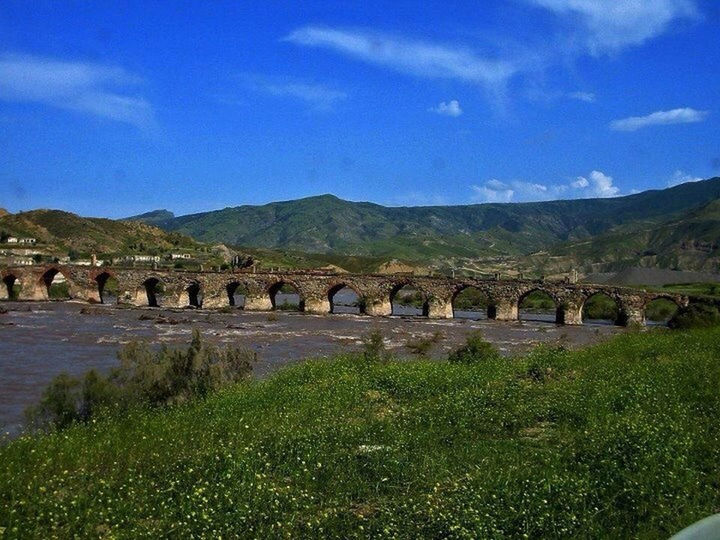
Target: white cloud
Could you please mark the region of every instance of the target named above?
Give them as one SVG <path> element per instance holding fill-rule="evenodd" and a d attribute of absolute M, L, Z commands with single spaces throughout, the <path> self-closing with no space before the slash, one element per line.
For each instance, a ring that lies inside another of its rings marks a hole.
<path fill-rule="evenodd" d="M 500 87 L 519 70 L 519 66 L 514 62 L 481 56 L 469 49 L 450 45 L 415 40 L 364 30 L 335 29 L 323 27 L 309 26 L 292 31 L 284 40 L 303 46 L 328 48 L 369 63 L 385 66 L 399 72 L 421 77 L 454 79 L 481 84 L 494 89 Z"/>
<path fill-rule="evenodd" d="M 492 180 L 481 186 L 474 185 L 470 186 L 474 193 L 472 198 L 473 202 L 480 202 L 484 203 L 489 202 L 511 202 L 515 194 L 514 190 L 507 187 L 503 189 L 490 185 L 494 182 L 500 182 L 496 180 Z"/>
<path fill-rule="evenodd" d="M 242 78 L 247 86 L 254 90 L 278 97 L 288 97 L 300 100 L 317 110 L 330 110 L 337 102 L 347 98 L 347 94 L 343 91 L 331 88 L 321 84 L 304 81 L 289 81 L 285 79 L 277 79 L 255 74 L 244 74 Z"/>
<path fill-rule="evenodd" d="M 429 112 L 433 112 L 437 114 L 455 117 L 461 116 L 463 112 L 458 101 L 456 100 L 452 100 L 448 102 L 441 102 L 438 106 L 428 109 Z"/>
<path fill-rule="evenodd" d="M 701 111 L 685 107 L 687 108 L 679 108 L 667 111 L 660 111 L 654 112 L 645 116 L 635 117 L 630 117 L 612 121 L 610 127 L 615 130 L 624 131 L 634 131 L 645 127 L 657 125 L 666 125 L 688 123 L 695 123 L 703 121 L 709 113 L 708 111 Z"/>
<path fill-rule="evenodd" d="M 592 103 L 596 101 L 596 97 L 595 93 L 578 91 L 574 92 L 568 94 L 568 98 L 569 97 L 576 100 L 585 102 Z"/>
<path fill-rule="evenodd" d="M 695 177 L 681 170 L 676 170 L 671 178 L 667 183 L 667 187 L 671 187 L 679 185 L 684 183 L 701 181 L 704 179 L 699 177 Z"/>
<path fill-rule="evenodd" d="M 565 18 L 572 27 L 577 27 L 579 22 L 582 28 L 577 37 L 593 54 L 617 51 L 627 46 L 638 45 L 663 33 L 675 19 L 696 17 L 698 13 L 694 0 L 525 0 L 552 11 Z"/>
<path fill-rule="evenodd" d="M 140 84 L 142 80 L 120 68 L 91 63 L 62 61 L 34 56 L 5 53 L 0 55 L 0 99 L 7 101 L 39 103 L 55 107 L 77 111 L 133 125 L 145 129 L 154 128 L 156 124 L 154 110 L 150 103 L 142 97 L 128 93 L 125 89 Z"/>
<path fill-rule="evenodd" d="M 602 197 L 600 198 L 614 197 L 620 194 L 620 189 L 613 185 L 613 178 L 597 170 L 594 170 L 590 173 L 589 178 L 582 177 L 578 177 L 575 181 L 571 183 L 571 187 L 582 191 L 582 198 Z"/>
<path fill-rule="evenodd" d="M 471 185 L 473 193 L 472 200 L 476 202 L 523 202 L 553 200 L 561 198 L 575 199 L 580 198 L 599 198 L 614 197 L 620 195 L 620 189 L 613 184 L 613 178 L 595 169 L 586 177 L 580 176 L 570 183 L 561 183 L 549 185 L 515 180 L 506 182 L 495 179 L 490 180 L 481 185 Z"/>
<path fill-rule="evenodd" d="M 515 180 L 506 182 L 496 179 L 492 179 L 480 186 L 476 185 L 470 186 L 474 193 L 472 200 L 476 202 L 502 202 L 538 200 L 546 200 L 553 197 L 546 185 Z"/>

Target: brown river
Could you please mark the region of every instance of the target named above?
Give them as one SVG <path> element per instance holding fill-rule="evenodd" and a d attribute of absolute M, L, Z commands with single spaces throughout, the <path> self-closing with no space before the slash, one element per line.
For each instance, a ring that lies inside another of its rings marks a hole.
<path fill-rule="evenodd" d="M 116 352 L 121 345 L 132 340 L 146 340 L 155 344 L 181 345 L 187 343 L 193 328 L 198 328 L 207 339 L 218 344 L 242 345 L 258 352 L 258 361 L 254 368 L 254 376 L 263 377 L 282 367 L 306 358 L 328 357 L 339 352 L 360 350 L 363 335 L 376 328 L 384 335 L 387 347 L 402 356 L 413 356 L 406 344 L 420 338 L 428 338 L 441 331 L 442 337 L 429 354 L 439 359 L 463 342 L 468 333 L 478 329 L 506 355 L 522 352 L 537 343 L 561 340 L 571 346 L 585 345 L 623 330 L 604 321 L 593 321 L 578 327 L 555 326 L 552 314 L 522 313 L 520 322 L 504 322 L 485 320 L 483 312 L 456 312 L 456 318 L 447 320 L 430 320 L 415 316 L 417 310 L 397 306 L 394 310 L 397 316 L 378 318 L 352 314 L 312 315 L 296 312 L 245 312 L 239 309 L 230 313 L 207 310 L 190 310 L 151 308 L 125 308 L 69 302 L 14 303 L 4 301 L 0 306 L 6 313 L 0 313 L 0 433 L 17 434 L 22 428 L 25 408 L 37 401 L 48 382 L 59 373 L 81 374 L 92 368 L 107 370 L 116 364 Z"/>

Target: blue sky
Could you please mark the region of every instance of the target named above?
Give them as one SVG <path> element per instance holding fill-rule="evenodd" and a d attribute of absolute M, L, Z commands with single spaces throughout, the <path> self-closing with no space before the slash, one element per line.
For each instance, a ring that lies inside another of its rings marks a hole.
<path fill-rule="evenodd" d="M 367 200 L 388 205 L 463 204 L 490 201 L 518 201 L 622 195 L 720 174 L 720 4 L 712 0 L 513 0 L 474 2 L 360 2 L 339 7 L 334 1 L 173 3 L 143 1 L 118 3 L 3 0 L 0 11 L 0 205 L 12 211 L 43 207 L 59 208 L 87 215 L 119 217 L 163 207 L 179 214 L 329 193 L 351 200 Z"/>

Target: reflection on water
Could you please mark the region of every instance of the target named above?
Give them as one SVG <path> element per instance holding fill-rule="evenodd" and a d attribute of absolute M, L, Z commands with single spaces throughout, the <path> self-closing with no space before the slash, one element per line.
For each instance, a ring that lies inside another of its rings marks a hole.
<path fill-rule="evenodd" d="M 198 328 L 208 340 L 221 344 L 246 345 L 258 353 L 260 359 L 254 370 L 255 376 L 263 376 L 289 363 L 308 357 L 320 357 L 360 348 L 362 336 L 372 329 L 378 328 L 387 339 L 387 345 L 401 354 L 409 354 L 405 346 L 409 341 L 431 336 L 439 330 L 445 337 L 430 354 L 440 358 L 463 342 L 469 331 L 478 329 L 506 355 L 524 350 L 538 342 L 565 339 L 569 345 L 585 344 L 621 330 L 610 325 L 590 324 L 580 327 L 563 327 L 554 325 L 554 313 L 538 321 L 504 322 L 484 320 L 485 312 L 456 312 L 456 319 L 438 320 L 398 316 L 381 318 L 345 314 L 318 316 L 294 312 L 261 313 L 238 310 L 228 313 L 205 310 L 171 310 L 159 308 L 120 308 L 104 305 L 92 306 L 70 302 L 15 303 L 3 302 L 10 312 L 0 315 L 0 430 L 16 431 L 21 423 L 23 410 L 38 399 L 44 386 L 58 373 L 81 374 L 92 368 L 107 370 L 116 363 L 116 351 L 120 345 L 134 339 L 141 339 L 160 344 L 178 345 L 187 343 L 193 328 Z M 336 312 L 344 308 L 358 310 L 355 298 L 335 296 Z M 288 304 L 293 302 L 293 295 L 287 295 Z"/>

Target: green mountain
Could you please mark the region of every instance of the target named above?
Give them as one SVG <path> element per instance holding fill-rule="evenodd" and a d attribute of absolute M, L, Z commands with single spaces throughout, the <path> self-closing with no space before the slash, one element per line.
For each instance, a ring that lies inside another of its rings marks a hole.
<path fill-rule="evenodd" d="M 546 273 L 559 273 L 574 267 L 586 272 L 601 271 L 615 271 L 633 267 L 652 267 L 717 271 L 720 266 L 720 198 L 669 218 L 660 223 L 636 221 L 615 227 L 605 233 L 583 240 L 556 245 L 545 251 L 531 255 L 528 259 L 530 266 L 543 269 Z"/>
<path fill-rule="evenodd" d="M 135 221 L 143 222 L 150 225 L 153 225 L 170 221 L 175 217 L 174 213 L 167 210 L 160 209 L 152 211 L 130 218 L 130 220 Z"/>
<path fill-rule="evenodd" d="M 0 233 L 4 236 L 35 237 L 39 247 L 50 254 L 67 255 L 69 251 L 86 256 L 92 253 L 99 255 L 140 253 L 155 254 L 165 251 L 182 249 L 192 251 L 201 247 L 197 241 L 176 232 L 168 232 L 141 222 L 120 221 L 101 218 L 86 218 L 65 211 L 43 209 L 0 216 Z"/>
<path fill-rule="evenodd" d="M 653 190 L 625 197 L 524 203 L 484 204 L 456 206 L 408 207 L 388 207 L 366 202 L 350 202 L 328 195 L 256 206 L 242 206 L 215 211 L 176 217 L 165 211 L 157 211 L 128 219 L 152 223 L 166 230 L 178 232 L 206 242 L 220 242 L 241 246 L 284 249 L 305 252 L 399 258 L 409 260 L 434 260 L 446 257 L 470 258 L 526 255 L 556 245 L 581 241 L 608 234 L 615 235 L 611 243 L 620 238 L 625 242 L 635 242 L 641 249 L 642 239 L 623 237 L 636 231 L 646 231 L 720 198 L 720 177 L 704 181 L 684 184 L 663 190 Z"/>

